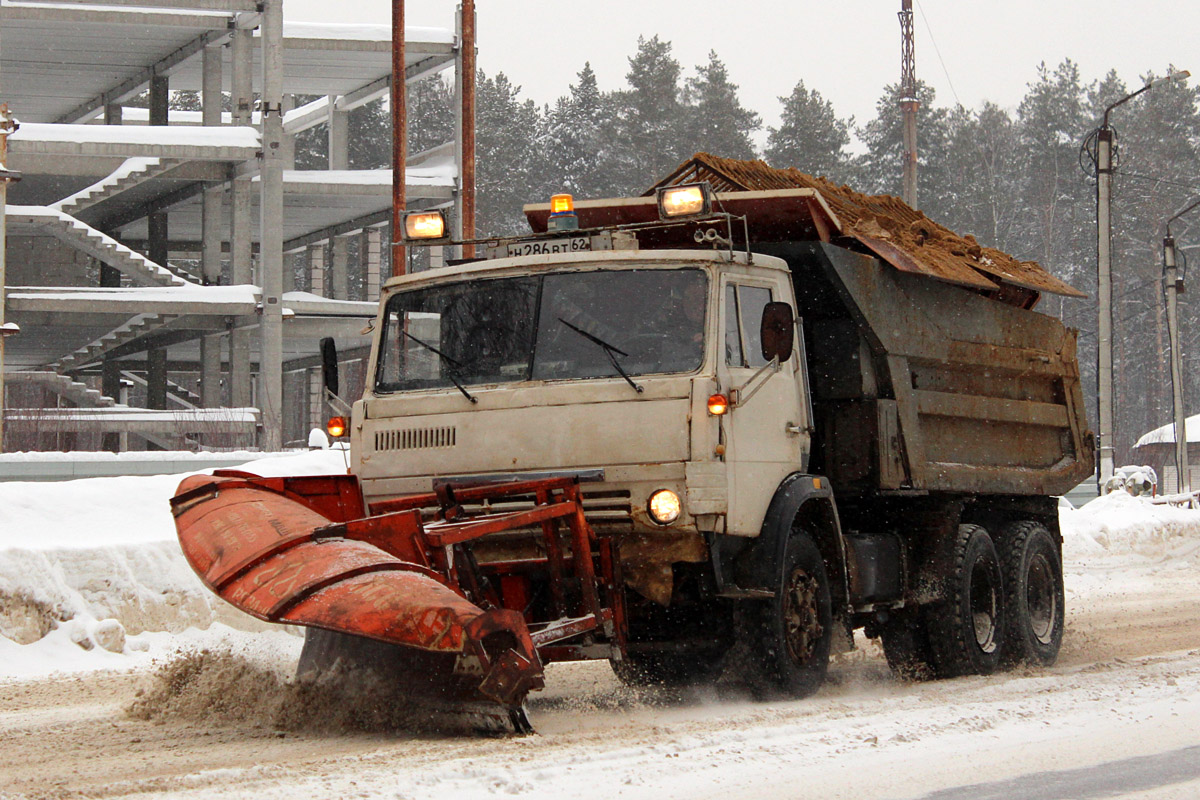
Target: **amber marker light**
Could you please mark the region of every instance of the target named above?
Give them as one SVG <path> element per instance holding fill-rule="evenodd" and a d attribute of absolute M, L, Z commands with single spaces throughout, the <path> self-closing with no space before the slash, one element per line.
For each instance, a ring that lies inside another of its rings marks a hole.
<path fill-rule="evenodd" d="M 326 430 L 329 435 L 334 438 L 339 438 L 345 435 L 347 428 L 346 419 L 340 416 L 335 416 L 330 418 L 327 422 Z"/>
<path fill-rule="evenodd" d="M 553 195 L 551 199 L 551 214 L 554 215 L 570 213 L 574 212 L 573 196 L 571 194 L 564 193 Z"/>
<path fill-rule="evenodd" d="M 446 235 L 446 220 L 442 211 L 434 211 L 430 212 L 414 212 L 405 216 L 405 234 L 407 239 L 414 240 L 444 239 Z"/>
<path fill-rule="evenodd" d="M 715 416 L 721 416 L 727 413 L 729 409 L 729 403 L 727 398 L 721 394 L 713 394 L 708 398 L 707 405 L 709 414 Z"/>
<path fill-rule="evenodd" d="M 575 209 L 572 195 L 565 193 L 552 195 L 551 202 L 551 212 L 548 219 L 547 231 L 562 231 L 579 230 L 579 221 Z"/>

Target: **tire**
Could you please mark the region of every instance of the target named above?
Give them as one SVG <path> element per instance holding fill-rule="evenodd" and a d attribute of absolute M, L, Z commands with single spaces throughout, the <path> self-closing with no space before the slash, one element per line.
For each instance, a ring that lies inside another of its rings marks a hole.
<path fill-rule="evenodd" d="M 914 681 L 926 681 L 937 677 L 929 637 L 928 626 L 920 609 L 913 609 L 906 612 L 896 611 L 880 631 L 881 644 L 888 664 L 895 675 L 903 680 Z"/>
<path fill-rule="evenodd" d="M 963 524 L 949 542 L 940 562 L 944 567 L 943 600 L 925 609 L 934 666 L 938 677 L 954 677 L 971 674 L 990 674 L 998 669 L 1002 658 L 1006 623 L 1003 575 L 998 555 L 990 534 L 979 525 Z"/>
<path fill-rule="evenodd" d="M 822 685 L 827 671 L 833 631 L 832 607 L 828 581 L 822 556 L 808 534 L 794 533 L 786 547 L 780 578 L 779 590 L 772 600 L 746 603 L 739 618 L 739 638 L 746 644 L 747 658 L 745 677 L 751 688 L 758 696 L 803 698 L 812 694 Z"/>
<path fill-rule="evenodd" d="M 1023 661 L 1033 665 L 1048 666 L 1055 664 L 1061 645 L 1065 626 L 1064 611 L 1065 599 L 1060 551 L 1052 534 L 1040 523 L 1028 520 L 1009 524 L 997 545 L 1002 565 L 1006 595 L 1007 624 L 1005 638 L 1005 663 L 1013 664 Z"/>

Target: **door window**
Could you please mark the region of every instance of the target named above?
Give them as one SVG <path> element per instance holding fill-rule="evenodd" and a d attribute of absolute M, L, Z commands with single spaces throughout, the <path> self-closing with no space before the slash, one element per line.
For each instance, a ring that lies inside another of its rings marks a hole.
<path fill-rule="evenodd" d="M 762 357 L 761 324 L 763 310 L 772 299 L 771 290 L 766 287 L 736 284 L 728 284 L 725 292 L 726 312 L 725 346 L 727 363 L 731 366 L 757 368 L 765 365 L 768 361 Z"/>

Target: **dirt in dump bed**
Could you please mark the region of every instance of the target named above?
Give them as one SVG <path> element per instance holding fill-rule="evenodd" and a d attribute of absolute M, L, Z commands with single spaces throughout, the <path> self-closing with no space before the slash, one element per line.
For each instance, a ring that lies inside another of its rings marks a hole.
<path fill-rule="evenodd" d="M 1048 273 L 1036 262 L 1019 260 L 997 249 L 981 246 L 971 234 L 960 235 L 926 217 L 924 213 L 909 206 L 901 199 L 888 195 L 867 195 L 821 177 L 809 175 L 793 168 L 777 169 L 762 162 L 719 158 L 706 153 L 698 153 L 662 183 L 674 183 L 676 178 L 710 180 L 718 191 L 805 188 L 818 190 L 841 224 L 843 235 L 854 238 L 875 239 L 899 248 L 921 264 L 924 272 L 955 282 L 984 287 L 970 277 L 981 275 L 988 280 L 1026 289 L 1078 297 L 1087 296 Z"/>

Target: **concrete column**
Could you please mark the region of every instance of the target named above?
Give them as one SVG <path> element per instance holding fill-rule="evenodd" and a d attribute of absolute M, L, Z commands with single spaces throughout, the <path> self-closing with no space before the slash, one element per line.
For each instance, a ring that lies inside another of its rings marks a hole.
<path fill-rule="evenodd" d="M 324 242 L 310 245 L 307 249 L 307 255 L 310 279 L 310 292 L 320 296 L 325 296 L 325 247 Z"/>
<path fill-rule="evenodd" d="M 316 428 L 324 430 L 326 421 L 323 376 L 320 368 L 308 369 L 309 421 L 309 429 Z"/>
<path fill-rule="evenodd" d="M 328 296 L 341 300 L 349 299 L 349 236 L 337 236 L 332 239 L 331 246 L 331 284 Z"/>
<path fill-rule="evenodd" d="M 167 405 L 167 349 L 151 349 L 147 354 L 147 406 L 152 409 L 165 409 Z M 166 211 L 153 213 L 148 216 L 148 259 L 165 267 L 169 261 L 169 238 L 168 215 Z M 149 87 L 149 125 L 154 126 L 168 126 L 169 79 L 165 76 L 156 76 L 151 79 Z"/>
<path fill-rule="evenodd" d="M 113 398 L 119 402 L 124 403 L 121 394 L 122 390 L 119 361 L 105 357 L 102 366 L 102 393 Z M 121 286 L 121 271 L 102 263 L 99 266 L 99 285 L 108 289 Z M 105 433 L 102 437 L 102 449 L 111 452 L 120 452 L 127 449 L 127 436 L 114 433 Z M 122 125 L 123 110 L 121 104 L 107 104 L 104 109 L 104 124 L 109 125 Z M 112 236 L 115 231 L 106 231 Z"/>
<path fill-rule="evenodd" d="M 224 190 L 223 184 L 211 184 L 205 190 L 202 197 L 202 234 L 201 277 L 203 285 L 216 285 L 220 283 L 222 262 L 222 217 Z M 202 124 L 208 128 L 222 125 L 222 46 L 206 46 L 203 51 L 202 80 Z M 221 378 L 221 361 L 222 335 L 201 338 L 201 377 L 200 392 L 203 406 L 207 408 L 219 407 L 222 403 Z"/>
<path fill-rule="evenodd" d="M 230 209 L 231 230 L 230 239 L 231 281 L 235 286 L 253 283 L 252 256 L 251 204 L 252 181 L 247 178 L 239 178 L 232 181 Z M 233 119 L 234 125 L 250 125 L 252 121 L 253 31 L 240 28 L 233 36 L 231 47 L 231 76 Z M 253 401 L 251 374 L 251 331 L 237 327 L 230 333 L 230 363 L 229 372 L 231 405 L 235 407 L 250 407 Z"/>
<path fill-rule="evenodd" d="M 167 351 L 164 347 L 147 352 L 147 407 L 153 409 L 167 409 Z"/>
<path fill-rule="evenodd" d="M 371 227 L 363 231 L 360 247 L 360 252 L 365 271 L 366 301 L 371 302 L 377 301 L 380 295 L 381 267 L 381 253 L 382 231 L 377 227 Z"/>
<path fill-rule="evenodd" d="M 282 0 L 265 0 L 260 35 L 262 55 L 262 135 L 263 155 L 260 174 L 260 283 L 262 290 L 262 309 L 260 323 L 259 407 L 262 414 L 263 450 L 274 451 L 282 449 L 283 382 L 282 377 L 283 337 L 282 304 L 283 240 L 283 163 L 281 148 L 283 136 L 282 115 L 283 38 L 282 34 L 283 20 Z"/>
<path fill-rule="evenodd" d="M 337 109 L 335 105 L 336 97 L 329 95 L 328 148 L 328 162 L 330 170 L 349 170 L 349 112 Z"/>
<path fill-rule="evenodd" d="M 285 170 L 295 170 L 295 136 L 292 134 L 285 134 L 281 145 L 282 155 Z M 285 94 L 282 105 L 282 111 L 284 115 L 296 108 L 296 102 L 295 95 L 291 94 Z"/>

